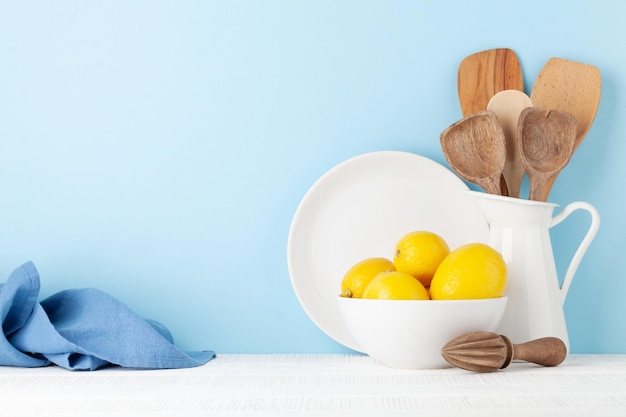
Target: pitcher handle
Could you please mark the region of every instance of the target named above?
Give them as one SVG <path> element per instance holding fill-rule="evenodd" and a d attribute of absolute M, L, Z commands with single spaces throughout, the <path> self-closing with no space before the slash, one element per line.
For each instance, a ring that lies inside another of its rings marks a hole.
<path fill-rule="evenodd" d="M 600 225 L 600 217 L 598 212 L 591 204 L 584 202 L 573 202 L 564 207 L 562 211 L 552 218 L 550 227 L 554 227 L 560 223 L 572 213 L 577 210 L 581 209 L 587 211 L 591 216 L 591 223 L 587 232 L 576 251 L 566 271 L 560 290 L 562 301 L 564 303 L 573 278 L 582 258 L 590 245 L 596 234 Z"/>

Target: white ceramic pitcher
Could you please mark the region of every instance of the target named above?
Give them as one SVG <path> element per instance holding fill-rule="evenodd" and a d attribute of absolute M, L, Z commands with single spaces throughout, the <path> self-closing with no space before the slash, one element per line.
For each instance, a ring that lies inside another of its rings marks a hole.
<path fill-rule="evenodd" d="M 596 234 L 600 224 L 600 216 L 593 206 L 585 202 L 573 202 L 564 207 L 554 218 L 553 211 L 558 205 L 553 203 L 499 196 L 476 191 L 468 191 L 477 202 L 489 225 L 489 233 L 488 244 L 501 253 L 507 265 L 507 287 L 505 293 L 508 297 L 508 303 L 498 332 L 508 337 L 514 343 L 522 343 L 541 337 L 552 336 L 560 338 L 569 349 L 569 338 L 563 308 L 563 304 L 577 268 L 583 256 Z M 586 210 L 591 216 L 591 224 L 569 264 L 561 285 L 559 284 L 549 232 L 550 228 L 560 223 L 576 210 Z"/>

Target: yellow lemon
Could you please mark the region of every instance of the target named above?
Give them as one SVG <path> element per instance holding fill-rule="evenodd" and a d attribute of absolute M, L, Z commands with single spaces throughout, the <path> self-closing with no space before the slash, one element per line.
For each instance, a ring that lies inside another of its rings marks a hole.
<path fill-rule="evenodd" d="M 407 234 L 400 239 L 395 246 L 394 257 L 394 263 L 397 271 L 405 272 L 413 276 L 417 279 L 426 287 L 430 286 L 433 277 L 439 265 L 450 252 L 449 246 L 442 237 L 434 233 L 426 231 L 415 231 Z"/>
<path fill-rule="evenodd" d="M 428 300 L 429 296 L 428 292 L 422 284 L 410 274 L 396 271 L 379 273 L 369 284 L 365 289 L 362 298 L 373 299 L 400 300 Z"/>
<path fill-rule="evenodd" d="M 345 274 L 341 283 L 341 296 L 350 298 L 361 298 L 362 295 L 365 288 L 372 280 L 375 276 L 382 272 L 390 271 L 394 271 L 395 269 L 393 262 L 385 258 L 375 257 L 366 259 L 352 266 Z"/>
<path fill-rule="evenodd" d="M 486 244 L 478 243 L 471 243 L 459 247 L 454 250 L 442 261 L 433 278 L 430 287 L 430 295 L 433 300 L 466 299 L 477 299 L 501 297 L 505 292 L 507 269 L 501 254 Z"/>

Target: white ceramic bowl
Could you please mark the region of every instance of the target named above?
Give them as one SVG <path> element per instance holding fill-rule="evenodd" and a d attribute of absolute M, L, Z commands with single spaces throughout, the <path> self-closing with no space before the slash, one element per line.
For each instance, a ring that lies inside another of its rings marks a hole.
<path fill-rule="evenodd" d="M 383 300 L 357 299 L 337 297 L 340 314 L 361 352 L 390 367 L 412 369 L 424 369 L 443 368 L 452 366 L 441 356 L 441 348 L 450 340 L 465 333 L 476 331 L 495 331 L 501 321 L 507 301 L 507 297 L 475 300 Z"/>

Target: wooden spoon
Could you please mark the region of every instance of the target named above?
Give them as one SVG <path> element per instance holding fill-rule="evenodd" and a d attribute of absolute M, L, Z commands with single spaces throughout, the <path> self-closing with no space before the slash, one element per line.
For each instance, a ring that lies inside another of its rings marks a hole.
<path fill-rule="evenodd" d="M 545 366 L 556 366 L 563 362 L 567 354 L 567 349 L 562 340 L 554 337 L 546 337 L 520 344 L 512 344 L 509 339 L 505 336 L 489 332 L 473 332 L 462 335 L 450 341 L 441 349 L 442 357 L 451 364 L 460 368 L 477 372 L 491 372 L 506 368 L 513 360 L 521 360 Z"/>
<path fill-rule="evenodd" d="M 568 112 L 537 107 L 527 107 L 520 113 L 518 129 L 519 145 L 519 153 L 524 167 L 528 175 L 530 183 L 530 200 L 546 201 L 551 187 L 550 183 L 568 163 L 574 150 L 574 143 L 576 139 L 576 119 Z"/>
<path fill-rule="evenodd" d="M 601 96 L 602 84 L 600 70 L 594 66 L 559 58 L 551 58 L 542 69 L 536 79 L 531 92 L 531 100 L 535 106 L 565 111 L 573 115 L 577 121 L 577 133 L 574 150 L 580 145 L 591 127 L 596 115 Z M 555 178 L 548 183 L 548 193 L 554 182 Z"/>
<path fill-rule="evenodd" d="M 519 116 L 522 110 L 527 107 L 532 107 L 531 99 L 523 92 L 518 90 L 504 90 L 495 94 L 488 103 L 487 109 L 492 111 L 497 115 L 503 130 L 506 142 L 506 159 L 503 172 L 509 197 L 519 198 L 521 185 L 525 171 L 520 158 L 518 150 L 518 122 Z"/>
<path fill-rule="evenodd" d="M 458 67 L 457 84 L 458 95 L 463 116 L 465 117 L 473 113 L 487 109 L 488 102 L 499 91 L 511 89 L 523 91 L 523 78 L 520 64 L 515 52 L 507 48 L 498 48 L 475 53 L 463 59 Z"/>
<path fill-rule="evenodd" d="M 464 179 L 480 186 L 487 192 L 493 194 L 501 194 L 500 180 L 506 156 L 504 133 L 494 112 L 485 110 L 470 115 L 456 122 L 443 131 L 440 136 L 441 145 L 445 158 L 453 169 Z"/>

